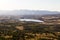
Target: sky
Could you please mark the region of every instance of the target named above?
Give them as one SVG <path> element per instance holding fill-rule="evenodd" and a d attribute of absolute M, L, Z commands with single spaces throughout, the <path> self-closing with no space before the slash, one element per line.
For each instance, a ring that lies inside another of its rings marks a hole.
<path fill-rule="evenodd" d="M 34 10 L 45 10 L 56 11 L 60 11 L 60 0 L 0 0 L 0 10 L 19 10 L 23 9 Z"/>

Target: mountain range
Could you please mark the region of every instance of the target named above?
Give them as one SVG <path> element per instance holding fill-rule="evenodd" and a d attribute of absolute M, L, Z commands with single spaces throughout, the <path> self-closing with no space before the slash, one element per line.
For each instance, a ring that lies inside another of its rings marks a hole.
<path fill-rule="evenodd" d="M 0 10 L 0 15 L 49 15 L 56 14 L 60 14 L 60 12 L 55 11 L 51 11 L 41 10 L 15 10 L 9 11 L 5 10 L 7 11 Z"/>

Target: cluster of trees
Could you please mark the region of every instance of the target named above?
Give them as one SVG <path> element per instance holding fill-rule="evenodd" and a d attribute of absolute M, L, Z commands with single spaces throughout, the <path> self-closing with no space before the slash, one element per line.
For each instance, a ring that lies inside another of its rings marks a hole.
<path fill-rule="evenodd" d="M 6 23 L 6 24 L 3 24 L 4 26 L 0 26 L 0 33 L 1 35 L 0 35 L 0 40 L 26 40 L 27 39 L 35 38 L 36 37 L 36 35 L 30 35 L 25 33 L 32 33 L 32 34 L 36 34 L 37 33 L 37 34 L 39 33 L 42 34 L 42 33 L 51 33 L 53 34 L 56 35 L 56 34 L 54 34 L 54 32 L 58 32 L 58 30 L 60 31 L 59 28 L 60 28 L 60 25 L 44 25 L 44 24 L 39 24 L 39 23 L 30 23 L 29 25 L 28 23 L 23 23 L 23 24 L 22 23 Z M 17 28 L 15 28 L 16 26 L 21 26 L 22 25 L 24 27 L 24 30 L 19 30 Z M 8 35 L 8 36 L 12 36 L 11 38 L 6 38 L 4 36 L 7 36 Z M 57 39 L 59 40 L 60 39 L 60 35 L 57 36 L 58 37 Z M 46 40 L 46 39 L 41 39 L 41 38 L 36 40 Z M 5 25 L 10 25 L 9 27 Z M 55 29 L 57 29 L 56 31 Z M 57 27 L 57 28 L 56 28 Z"/>

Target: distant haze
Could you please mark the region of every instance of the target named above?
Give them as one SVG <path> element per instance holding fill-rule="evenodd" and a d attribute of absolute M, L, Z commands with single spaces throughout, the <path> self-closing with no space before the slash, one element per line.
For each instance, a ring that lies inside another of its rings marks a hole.
<path fill-rule="evenodd" d="M 51 11 L 41 10 L 15 10 L 11 11 L 0 11 L 0 15 L 46 15 L 49 14 L 47 15 L 54 14 L 60 14 L 60 12 L 55 11 Z"/>

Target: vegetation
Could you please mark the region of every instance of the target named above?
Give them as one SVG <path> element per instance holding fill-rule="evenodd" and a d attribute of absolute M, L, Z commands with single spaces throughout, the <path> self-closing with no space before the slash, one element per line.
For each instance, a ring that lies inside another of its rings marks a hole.
<path fill-rule="evenodd" d="M 56 24 L 51 25 L 47 25 L 38 23 L 29 23 L 25 22 L 25 23 L 18 22 L 10 23 L 12 22 L 7 22 L 5 23 L 0 23 L 0 40 L 56 40 L 54 39 L 59 40 L 60 40 L 60 28 L 59 30 L 60 26 L 59 24 L 54 25 Z M 24 30 L 21 30 L 15 27 L 17 27 L 17 26 L 21 28 L 22 25 L 23 29 Z"/>

